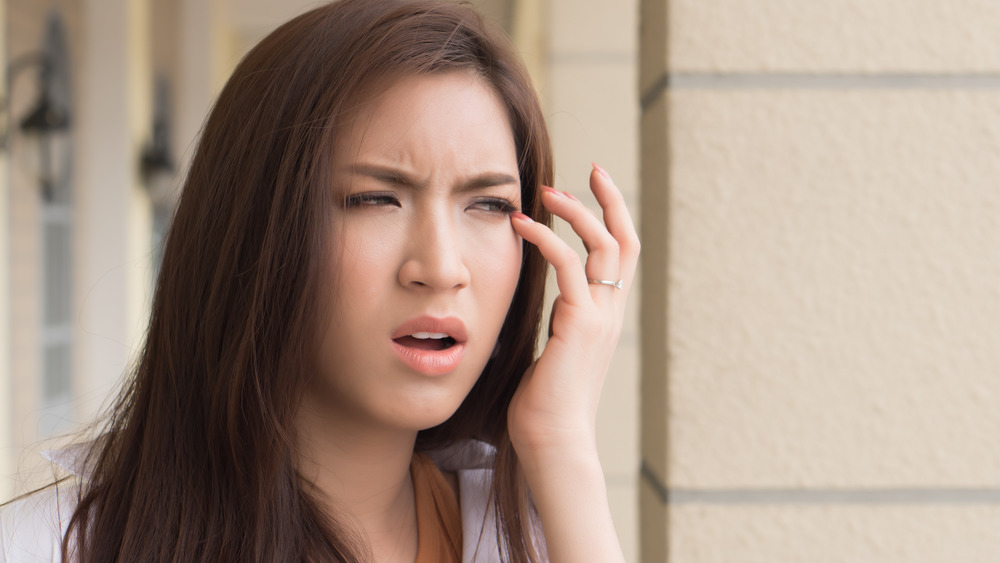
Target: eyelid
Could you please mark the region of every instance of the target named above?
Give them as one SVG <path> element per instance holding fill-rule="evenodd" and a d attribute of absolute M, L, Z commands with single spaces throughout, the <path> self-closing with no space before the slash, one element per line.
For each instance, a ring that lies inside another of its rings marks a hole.
<path fill-rule="evenodd" d="M 493 204 L 501 208 L 497 210 L 490 210 L 493 212 L 506 214 L 508 215 L 515 212 L 520 212 L 520 206 L 510 199 L 499 196 L 487 196 L 477 198 L 473 201 L 473 205 L 482 204 Z"/>
<path fill-rule="evenodd" d="M 346 195 L 342 201 L 342 206 L 346 209 L 369 207 L 371 208 L 388 206 L 397 207 L 403 207 L 398 195 L 392 191 L 365 191 Z M 480 205 L 491 205 L 498 209 L 479 209 L 482 211 L 507 215 L 521 211 L 520 205 L 514 199 L 496 195 L 475 197 L 468 207 L 473 208 Z"/>
<path fill-rule="evenodd" d="M 387 204 L 397 207 L 401 206 L 398 196 L 394 192 L 388 191 L 365 191 L 346 195 L 343 201 L 343 206 L 347 208 L 367 206 L 374 207 Z"/>

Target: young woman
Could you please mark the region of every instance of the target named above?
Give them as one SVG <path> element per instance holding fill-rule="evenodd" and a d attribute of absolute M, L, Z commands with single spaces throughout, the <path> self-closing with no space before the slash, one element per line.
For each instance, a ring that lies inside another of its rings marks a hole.
<path fill-rule="evenodd" d="M 140 359 L 99 440 L 57 453 L 53 459 L 73 474 L 57 486 L 7 505 L 2 514 L 1 551 L 8 560 L 135 561 L 621 561 L 595 445 L 595 417 L 600 390 L 620 329 L 640 247 L 622 196 L 604 170 L 595 165 L 589 185 L 603 211 L 603 222 L 572 196 L 554 189 L 550 147 L 536 96 L 511 46 L 465 6 L 428 0 L 342 0 L 288 21 L 254 48 L 236 69 L 207 120 L 167 242 L 147 339 Z M 547 264 L 554 266 L 558 288 L 546 347 L 535 357 Z M 551 213 L 567 221 L 589 250 L 585 262 L 548 228 Z"/>

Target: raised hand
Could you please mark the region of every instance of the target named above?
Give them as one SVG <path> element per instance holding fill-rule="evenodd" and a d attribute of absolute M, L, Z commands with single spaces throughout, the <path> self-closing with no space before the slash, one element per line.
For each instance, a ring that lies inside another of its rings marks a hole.
<path fill-rule="evenodd" d="M 544 257 L 554 266 L 559 293 L 552 310 L 550 338 L 542 354 L 525 375 L 508 409 L 508 429 L 540 513 L 551 561 L 610 560 L 622 558 L 608 511 L 603 477 L 597 457 L 595 423 L 600 392 L 620 334 L 627 295 L 633 284 L 640 246 L 635 228 L 620 191 L 603 169 L 595 165 L 590 177 L 590 187 L 603 211 L 603 222 L 571 195 L 545 187 L 542 203 L 555 215 L 567 221 L 582 240 L 588 255 L 583 263 L 576 251 L 548 228 L 517 213 L 511 220 L 516 233 L 537 246 Z"/>

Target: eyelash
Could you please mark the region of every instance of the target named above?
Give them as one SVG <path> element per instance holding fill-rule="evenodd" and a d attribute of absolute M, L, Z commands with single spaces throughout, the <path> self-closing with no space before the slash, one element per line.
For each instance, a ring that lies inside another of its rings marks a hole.
<path fill-rule="evenodd" d="M 401 207 L 400 201 L 393 193 L 367 192 L 346 196 L 343 206 L 348 209 L 364 207 L 376 207 L 387 205 Z M 488 209 L 478 208 L 478 210 L 505 215 L 509 215 L 520 210 L 518 206 L 510 200 L 500 197 L 486 197 L 475 200 L 470 207 L 481 206 L 488 206 Z"/>
<path fill-rule="evenodd" d="M 518 206 L 513 202 L 505 198 L 499 197 L 489 197 L 476 200 L 473 205 L 483 205 L 492 206 L 494 209 L 483 209 L 484 211 L 506 215 L 509 215 L 520 210 Z"/>
<path fill-rule="evenodd" d="M 401 207 L 400 203 L 397 197 L 391 193 L 367 192 L 347 196 L 344 201 L 344 207 L 349 209 L 360 207 L 374 207 L 387 204 L 392 206 Z"/>

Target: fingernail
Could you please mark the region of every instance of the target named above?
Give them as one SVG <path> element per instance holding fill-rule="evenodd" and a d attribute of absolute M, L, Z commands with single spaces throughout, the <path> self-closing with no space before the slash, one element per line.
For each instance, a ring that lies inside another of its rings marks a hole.
<path fill-rule="evenodd" d="M 550 186 L 542 185 L 542 188 L 546 191 L 553 194 L 558 195 L 563 195 L 563 193 Z"/>
<path fill-rule="evenodd" d="M 562 194 L 571 199 L 575 201 L 579 202 L 580 200 L 570 193 L 565 191 L 562 192 Z"/>
<path fill-rule="evenodd" d="M 532 223 L 534 222 L 531 218 L 524 214 L 519 212 L 514 212 L 510 215 L 514 218 L 525 222 Z"/>
<path fill-rule="evenodd" d="M 596 171 L 606 178 L 610 179 L 610 175 L 604 168 L 599 165 L 595 163 L 591 163 Z"/>

